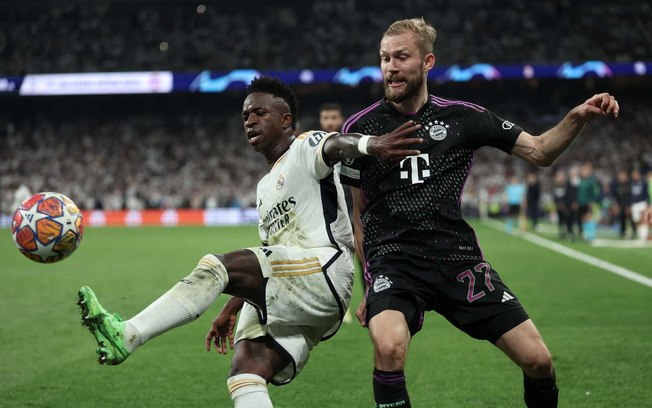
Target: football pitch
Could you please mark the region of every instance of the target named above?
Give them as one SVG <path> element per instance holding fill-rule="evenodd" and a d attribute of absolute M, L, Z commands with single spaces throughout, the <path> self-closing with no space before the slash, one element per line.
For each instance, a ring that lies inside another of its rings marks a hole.
<path fill-rule="evenodd" d="M 189 273 L 204 254 L 225 252 L 258 244 L 256 227 L 87 228 L 80 249 L 68 259 L 54 265 L 39 265 L 23 257 L 14 247 L 9 230 L 0 228 L 0 407 L 117 407 L 232 407 L 225 385 L 231 357 L 204 351 L 203 340 L 211 322 L 228 296 L 222 296 L 199 320 L 151 340 L 120 366 L 110 367 L 97 365 L 94 340 L 81 324 L 75 300 L 79 286 L 91 285 L 106 308 L 128 319 Z M 541 332 L 554 357 L 560 390 L 560 407 L 649 407 L 652 403 L 652 288 L 480 223 L 475 223 L 478 236 L 487 259 L 521 300 Z M 522 373 L 492 345 L 469 338 L 433 312 L 427 314 L 424 328 L 412 341 L 406 374 L 413 407 L 522 407 Z M 334 338 L 316 347 L 304 371 L 289 386 L 269 387 L 275 407 L 374 407 L 371 388 L 372 350 L 366 330 L 355 324 L 344 325 Z M 575 250 L 652 278 L 652 250 L 648 248 L 593 248 L 585 244 L 559 242 Z M 357 305 L 362 294 L 360 279 L 356 276 L 353 305 Z"/>

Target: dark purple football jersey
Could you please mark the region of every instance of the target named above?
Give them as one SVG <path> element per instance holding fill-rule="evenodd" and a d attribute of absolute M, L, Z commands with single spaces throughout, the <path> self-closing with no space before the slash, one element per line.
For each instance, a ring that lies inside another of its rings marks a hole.
<path fill-rule="evenodd" d="M 386 134 L 410 119 L 423 126 L 414 135 L 425 140 L 417 147 L 422 153 L 405 159 L 398 164 L 386 164 L 371 156 L 342 161 L 341 182 L 361 189 L 368 202 L 362 214 L 364 229 L 364 248 L 367 259 L 390 253 L 407 253 L 429 259 L 455 261 L 483 259 L 474 230 L 462 217 L 460 201 L 464 185 L 471 169 L 474 151 L 483 146 L 492 146 L 510 153 L 522 128 L 499 117 L 483 107 L 467 102 L 451 100 L 430 95 L 428 103 L 412 115 L 402 114 L 386 101 L 382 100 L 351 116 L 343 126 L 342 133 L 359 133 L 379 136 Z"/>

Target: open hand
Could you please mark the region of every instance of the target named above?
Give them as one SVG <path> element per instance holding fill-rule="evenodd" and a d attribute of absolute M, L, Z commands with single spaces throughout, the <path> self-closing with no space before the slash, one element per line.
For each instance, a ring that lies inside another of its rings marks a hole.
<path fill-rule="evenodd" d="M 417 137 L 407 137 L 422 127 L 420 124 L 415 124 L 414 121 L 408 121 L 389 133 L 381 136 L 371 138 L 367 147 L 367 151 L 372 155 L 384 162 L 397 162 L 407 157 L 420 154 L 420 150 L 412 149 L 408 149 L 408 147 L 422 143 L 424 139 Z"/>
<path fill-rule="evenodd" d="M 215 346 L 215 351 L 226 356 L 227 350 L 227 339 L 230 350 L 234 348 L 234 329 L 237 318 L 237 313 L 232 313 L 226 310 L 222 310 L 218 316 L 214 319 L 205 339 L 206 350 L 210 351 L 212 342 Z"/>

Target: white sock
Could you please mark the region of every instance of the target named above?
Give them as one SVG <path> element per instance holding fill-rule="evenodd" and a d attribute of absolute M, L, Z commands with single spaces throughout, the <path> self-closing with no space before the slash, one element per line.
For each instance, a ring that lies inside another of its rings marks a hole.
<path fill-rule="evenodd" d="M 206 311 L 224 289 L 229 281 L 226 269 L 217 257 L 209 254 L 203 257 L 191 274 L 183 279 L 167 292 L 138 314 L 127 321 L 125 327 L 125 345 L 128 351 L 131 352 L 147 341 L 173 328 L 193 321 Z"/>
<path fill-rule="evenodd" d="M 227 384 L 228 390 L 234 403 L 234 408 L 273 408 L 268 392 L 266 380 L 258 375 L 252 374 L 238 374 L 227 379 Z"/>
<path fill-rule="evenodd" d="M 645 241 L 648 239 L 649 229 L 648 225 L 644 224 L 640 224 L 637 228 L 638 238 L 641 240 Z"/>

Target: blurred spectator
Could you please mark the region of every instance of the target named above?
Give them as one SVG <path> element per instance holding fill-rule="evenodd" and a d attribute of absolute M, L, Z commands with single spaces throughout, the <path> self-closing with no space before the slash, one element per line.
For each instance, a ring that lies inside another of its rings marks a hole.
<path fill-rule="evenodd" d="M 29 198 L 32 194 L 29 188 L 24 184 L 18 182 L 18 187 L 14 190 L 13 195 L 13 201 L 9 209 L 10 213 L 14 212 L 23 202 Z"/>
<path fill-rule="evenodd" d="M 630 225 L 633 237 L 635 234 L 636 228 L 631 217 L 631 186 L 627 170 L 621 168 L 613 181 L 611 187 L 611 194 L 614 200 L 614 204 L 615 214 L 619 230 L 619 236 L 622 238 L 626 238 L 627 234 L 627 226 Z"/>
<path fill-rule="evenodd" d="M 646 180 L 644 180 L 639 169 L 638 168 L 634 168 L 631 173 L 630 188 L 631 186 L 631 216 L 635 226 L 638 238 L 642 240 L 647 240 L 649 232 L 648 224 L 643 220 L 643 215 L 648 206 L 649 200 L 648 186 Z"/>
<path fill-rule="evenodd" d="M 599 181 L 594 174 L 593 164 L 589 162 L 584 162 L 580 169 L 580 181 L 577 194 L 578 212 L 581 222 L 580 234 L 585 240 L 590 241 L 595 240 L 597 231 L 596 226 L 595 213 L 599 206 L 601 190 Z"/>
<path fill-rule="evenodd" d="M 506 231 L 511 233 L 514 226 L 519 226 L 524 230 L 524 225 L 520 225 L 522 222 L 524 201 L 525 199 L 526 187 L 524 183 L 520 180 L 518 176 L 514 175 L 509 178 L 509 181 L 505 187 L 505 194 L 508 208 L 507 210 Z"/>
<path fill-rule="evenodd" d="M 526 212 L 527 218 L 531 224 L 532 230 L 536 230 L 539 221 L 540 215 L 541 186 L 538 174 L 533 171 L 529 171 L 526 177 Z"/>
<path fill-rule="evenodd" d="M 582 220 L 579 212 L 578 195 L 578 191 L 581 179 L 580 176 L 579 166 L 573 165 L 570 169 L 567 184 L 565 201 L 567 206 L 569 209 L 569 216 L 567 219 L 567 230 L 568 236 L 571 240 L 575 240 L 576 236 L 582 238 Z M 577 226 L 578 235 L 575 234 L 575 226 Z"/>
<path fill-rule="evenodd" d="M 341 105 L 334 103 L 325 103 L 320 108 L 319 116 L 320 130 L 327 132 L 339 132 L 344 122 L 344 117 Z"/>
<path fill-rule="evenodd" d="M 557 216 L 558 236 L 561 240 L 565 238 L 573 231 L 568 231 L 568 220 L 571 216 L 570 209 L 566 202 L 567 194 L 567 178 L 563 170 L 557 170 L 554 175 L 552 190 L 553 192 L 553 199 Z"/>

